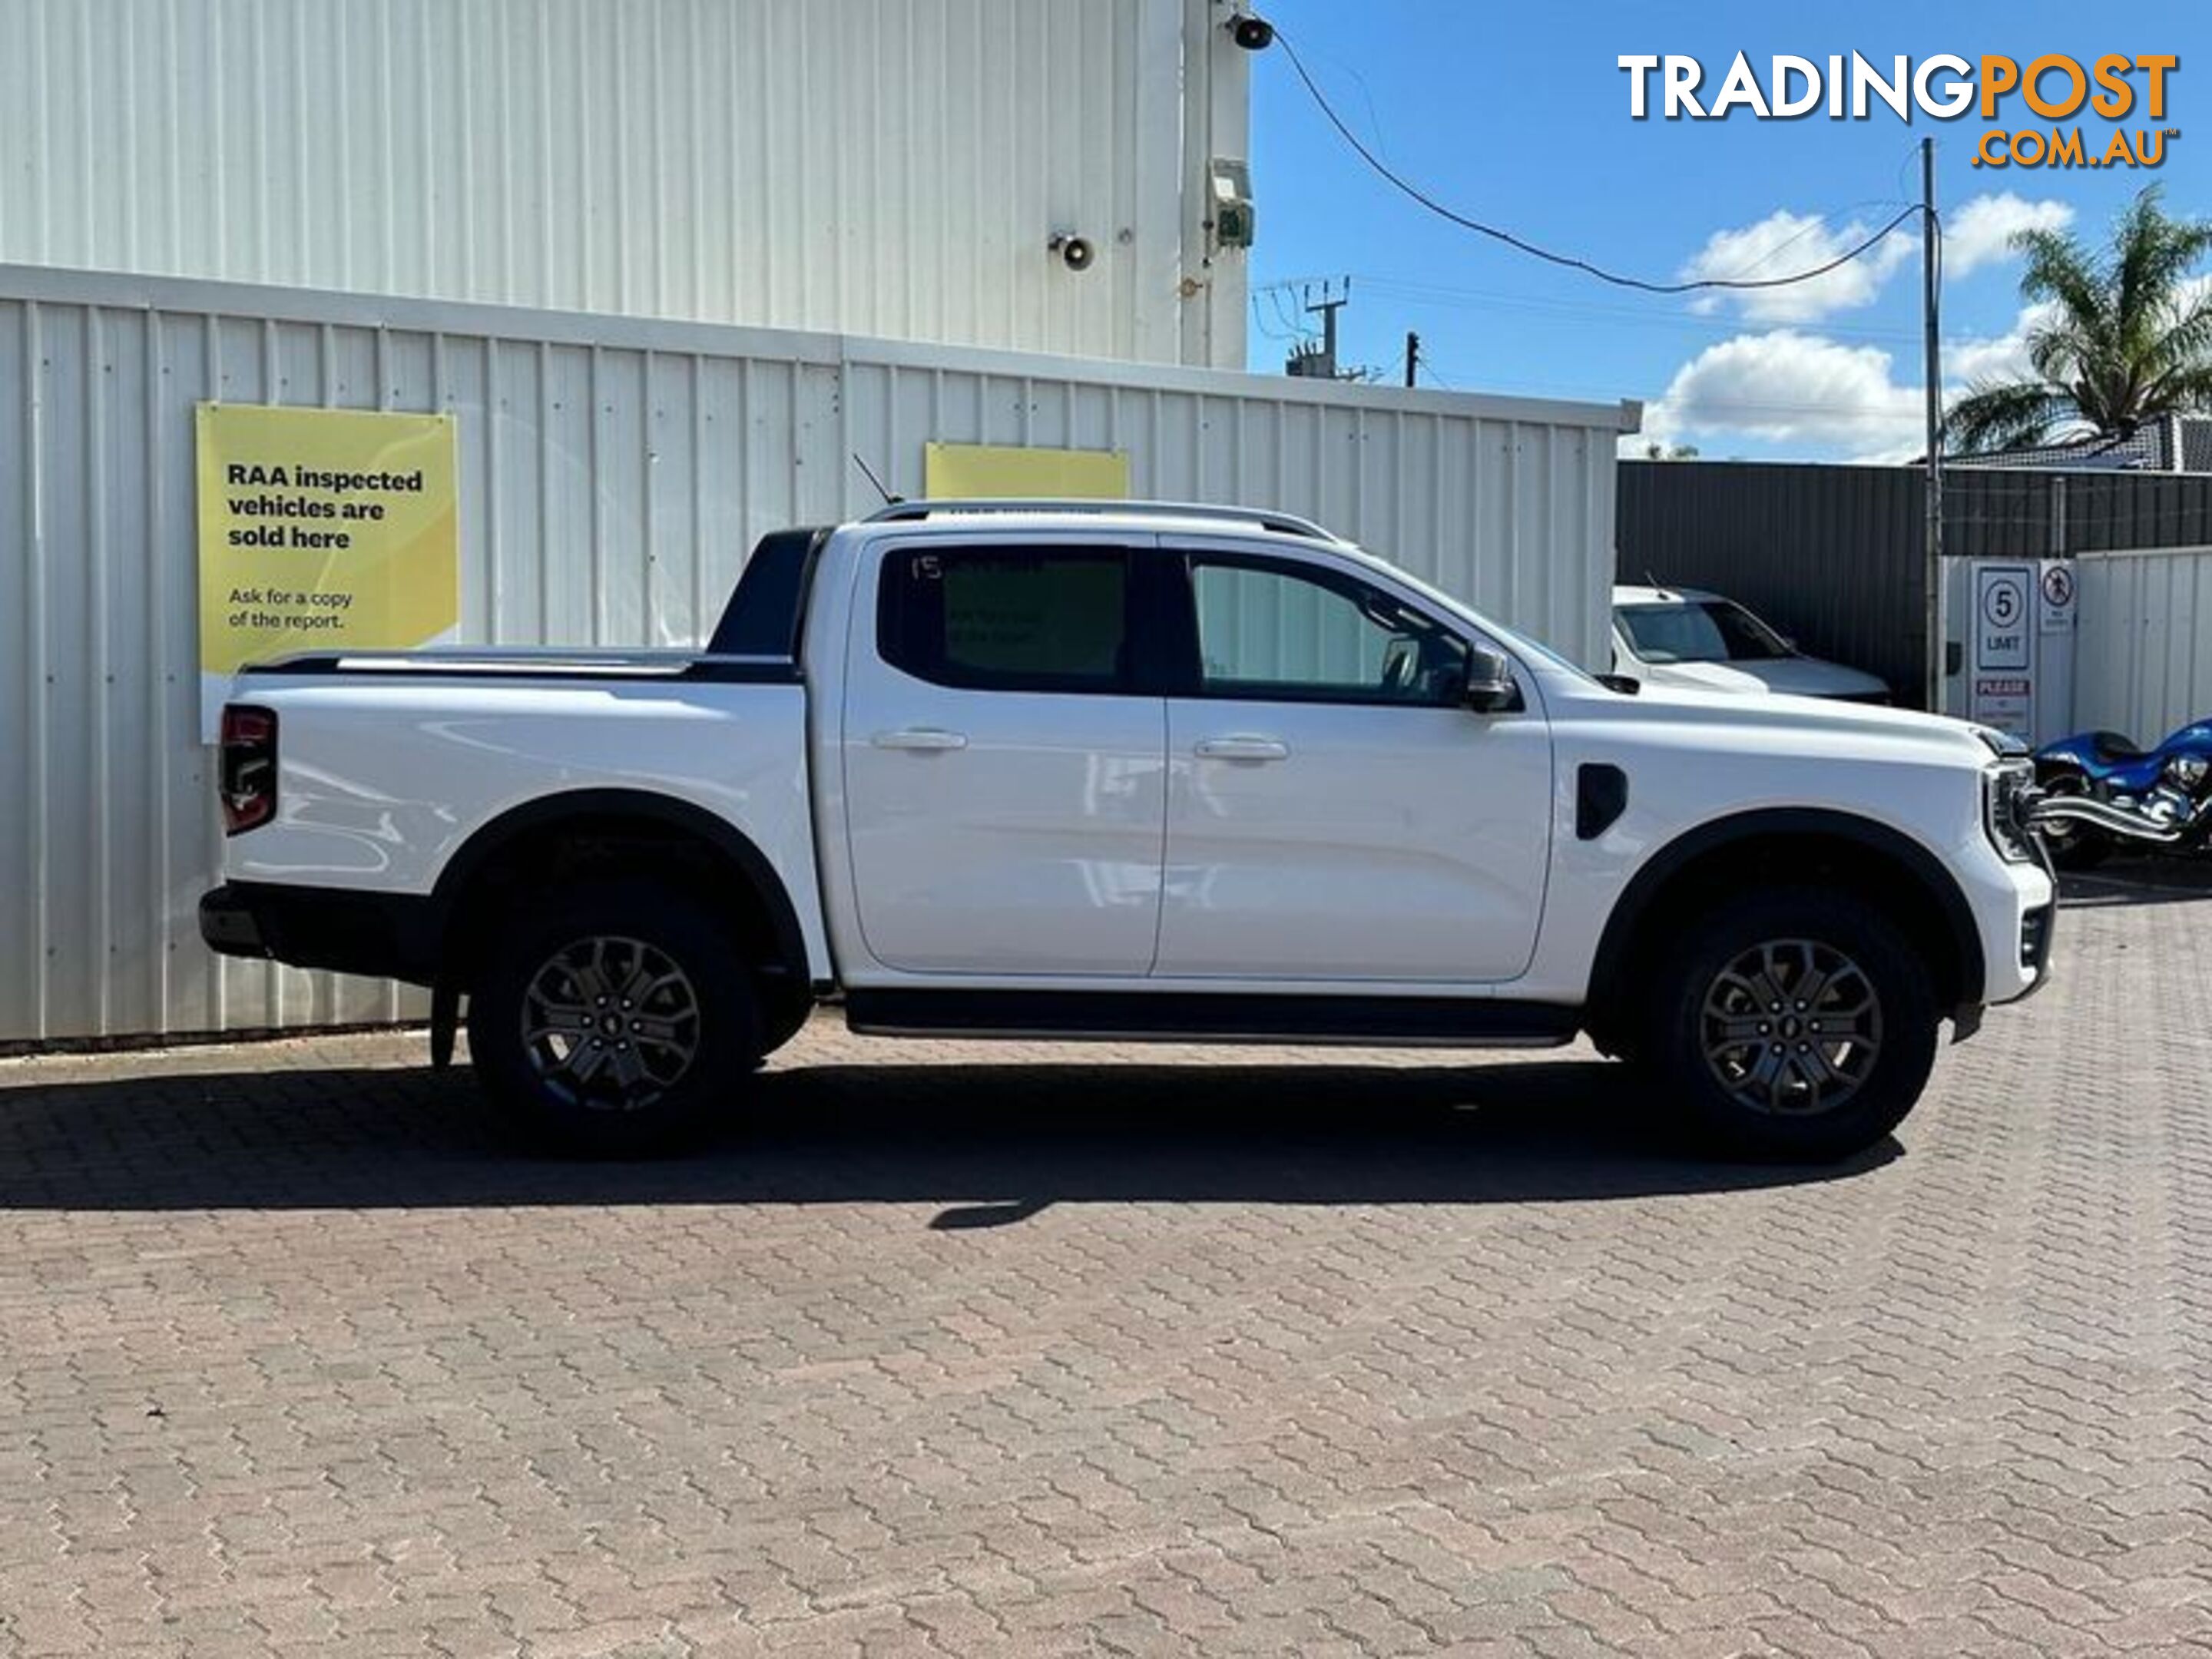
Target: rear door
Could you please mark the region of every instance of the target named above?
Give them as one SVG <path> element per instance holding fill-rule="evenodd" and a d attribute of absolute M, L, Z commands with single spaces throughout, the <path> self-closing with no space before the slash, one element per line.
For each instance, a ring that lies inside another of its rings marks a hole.
<path fill-rule="evenodd" d="M 883 967 L 918 974 L 1143 976 L 1156 951 L 1165 802 L 1165 702 L 1156 689 L 1144 696 L 1139 589 L 1150 544 L 1126 536 L 978 534 L 955 544 L 940 536 L 891 544 L 860 586 L 847 650 L 847 686 L 841 742 L 855 913 L 866 950 Z"/>
<path fill-rule="evenodd" d="M 1387 587 L 1330 562 L 1226 545 L 1182 547 L 1182 612 L 1195 659 L 1168 708 L 1171 787 L 1158 976 L 1472 983 L 1505 981 L 1522 974 L 1533 953 L 1544 899 L 1552 813 L 1552 743 L 1531 677 L 1521 673 L 1522 708 L 1480 714 L 1462 703 L 1468 631 Z"/>

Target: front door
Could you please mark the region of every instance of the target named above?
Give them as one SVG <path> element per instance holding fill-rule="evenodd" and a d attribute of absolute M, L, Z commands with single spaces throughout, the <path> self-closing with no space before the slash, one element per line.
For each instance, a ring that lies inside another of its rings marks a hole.
<path fill-rule="evenodd" d="M 1432 616 L 1384 586 L 1326 565 L 1282 556 L 1189 549 L 1184 562 L 1199 661 L 1168 709 L 1171 783 L 1158 976 L 1471 983 L 1507 981 L 1523 973 L 1532 956 L 1544 898 L 1552 812 L 1552 756 L 1547 725 L 1524 673 L 1520 710 L 1485 715 L 1463 705 L 1468 641 L 1460 625 Z"/>
<path fill-rule="evenodd" d="M 852 875 L 859 924 L 867 951 L 882 966 L 910 973 L 1143 976 L 1156 946 L 1164 811 L 1164 699 L 1137 694 L 1139 561 L 1152 553 L 1102 538 L 1025 544 L 1018 537 L 980 535 L 972 544 L 949 545 L 941 538 L 890 546 L 880 556 L 872 596 L 864 578 L 850 636 L 842 741 Z"/>

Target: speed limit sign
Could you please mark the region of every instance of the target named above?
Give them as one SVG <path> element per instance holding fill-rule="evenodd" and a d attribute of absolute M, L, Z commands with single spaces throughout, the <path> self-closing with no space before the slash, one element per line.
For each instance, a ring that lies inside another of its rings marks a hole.
<path fill-rule="evenodd" d="M 2021 672 L 2030 667 L 2030 615 L 2037 571 L 2029 564 L 1979 563 L 1975 568 L 1975 623 L 1973 666 L 1977 672 Z"/>

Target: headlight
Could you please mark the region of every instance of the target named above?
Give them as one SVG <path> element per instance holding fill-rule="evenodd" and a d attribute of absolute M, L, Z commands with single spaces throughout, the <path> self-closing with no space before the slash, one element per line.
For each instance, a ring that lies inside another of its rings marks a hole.
<path fill-rule="evenodd" d="M 2033 862 L 2036 854 L 2027 819 L 2027 808 L 2033 784 L 2033 767 L 2024 763 L 2012 762 L 1989 768 L 1984 774 L 1984 811 L 1985 830 L 1992 844 L 2005 861 L 2017 863 Z"/>
<path fill-rule="evenodd" d="M 2165 781 L 2181 790 L 2193 794 L 2204 781 L 2208 772 L 2212 767 L 2203 757 L 2181 754 L 2168 760 L 2162 769 Z"/>

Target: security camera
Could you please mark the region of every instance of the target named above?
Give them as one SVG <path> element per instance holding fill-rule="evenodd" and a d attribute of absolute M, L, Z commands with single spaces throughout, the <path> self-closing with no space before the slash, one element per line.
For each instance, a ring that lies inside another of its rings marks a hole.
<path fill-rule="evenodd" d="M 1261 52 L 1271 45 L 1274 38 L 1273 25 L 1260 17 L 1241 13 L 1230 19 L 1227 26 L 1236 46 L 1248 52 Z"/>
<path fill-rule="evenodd" d="M 1089 269 L 1095 261 L 1096 251 L 1093 244 L 1087 239 L 1070 233 L 1055 233 L 1048 241 L 1048 251 L 1057 253 L 1068 270 L 1079 273 Z"/>

